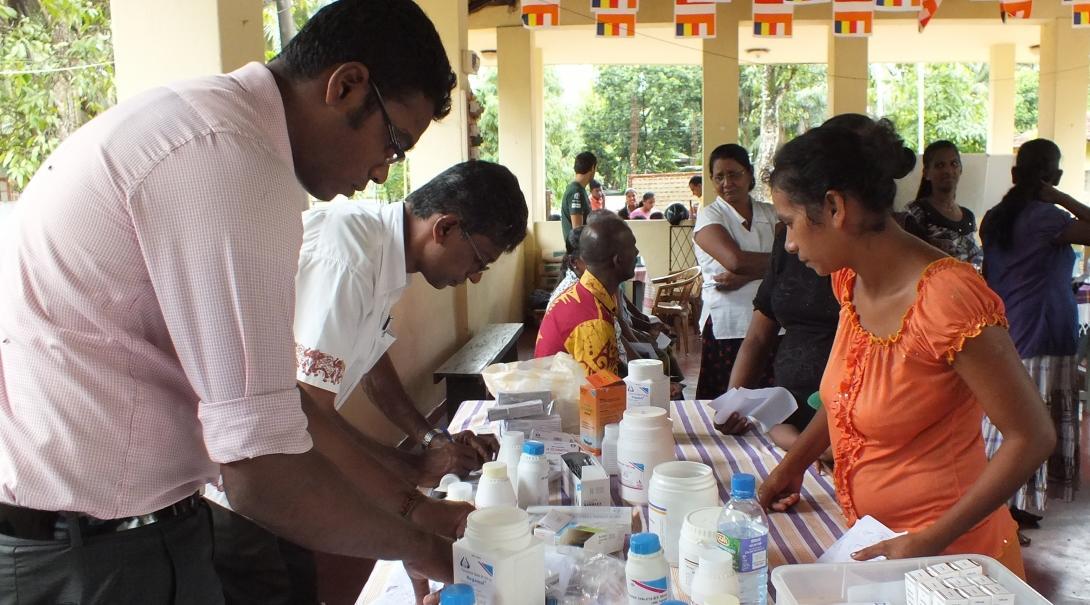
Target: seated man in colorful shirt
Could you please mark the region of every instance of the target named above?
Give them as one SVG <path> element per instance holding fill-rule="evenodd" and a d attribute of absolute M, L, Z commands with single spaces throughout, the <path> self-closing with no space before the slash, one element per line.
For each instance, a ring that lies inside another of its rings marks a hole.
<path fill-rule="evenodd" d="M 452 436 L 445 430 L 432 427 L 406 392 L 387 351 L 395 340 L 391 327 L 391 309 L 401 297 L 412 273 L 420 273 L 431 286 L 438 289 L 481 280 L 483 272 L 502 254 L 514 250 L 526 235 L 527 207 L 515 176 L 502 165 L 472 160 L 451 167 L 409 195 L 404 202 L 387 204 L 344 202 L 313 209 L 303 213 L 303 239 L 296 282 L 295 332 L 298 386 L 338 428 L 373 453 L 375 458 L 418 485 L 434 486 L 445 472 L 464 476 L 492 458 L 499 447 L 494 437 L 465 432 Z M 221 579 L 226 589 L 247 594 L 243 587 L 253 582 L 246 564 L 239 562 L 240 574 L 229 573 L 233 553 L 251 560 L 258 544 L 276 544 L 271 535 L 261 536 L 260 528 L 245 526 L 246 539 L 239 539 L 246 521 L 223 509 L 216 509 L 217 555 Z M 414 454 L 379 444 L 348 423 L 337 411 L 360 385 L 369 398 L 411 441 L 424 445 L 423 454 Z M 315 569 L 311 554 L 281 541 L 278 546 L 290 575 L 301 568 L 300 580 L 292 580 L 293 590 L 306 583 L 307 569 Z M 353 562 L 319 554 L 317 568 L 320 579 L 323 571 L 350 568 Z M 357 574 L 361 589 L 368 573 Z"/>
<path fill-rule="evenodd" d="M 621 283 L 633 277 L 637 252 L 635 236 L 623 221 L 612 217 L 590 222 L 584 228 L 579 241 L 580 256 L 586 268 L 579 280 L 558 296 L 548 308 L 541 324 L 535 350 L 535 357 L 550 356 L 562 351 L 570 354 L 581 364 L 588 375 L 601 370 L 620 371 L 614 319 L 616 311 L 616 300 L 613 295 Z"/>

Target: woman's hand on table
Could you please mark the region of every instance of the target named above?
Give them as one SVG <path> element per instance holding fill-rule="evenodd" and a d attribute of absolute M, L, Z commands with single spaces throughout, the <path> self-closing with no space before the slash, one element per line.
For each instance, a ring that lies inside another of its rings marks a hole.
<path fill-rule="evenodd" d="M 754 427 L 747 417 L 741 415 L 736 412 L 732 412 L 728 417 L 724 423 L 715 425 L 715 428 L 725 435 L 736 435 L 745 433 Z"/>
<path fill-rule="evenodd" d="M 774 469 L 767 479 L 762 482 L 758 489 L 758 500 L 765 509 L 777 512 L 784 512 L 799 502 L 801 498 L 801 490 L 805 472 L 791 472 L 781 464 Z"/>
<path fill-rule="evenodd" d="M 891 559 L 899 559 L 935 556 L 941 553 L 945 546 L 932 539 L 926 531 L 908 533 L 873 545 L 862 549 L 852 554 L 852 558 L 858 561 L 866 561 L 881 556 Z"/>
<path fill-rule="evenodd" d="M 457 539 L 463 535 L 468 515 L 475 510 L 473 506 L 467 503 L 425 498 L 416 505 L 409 518 L 413 523 L 431 532 L 446 538 Z"/>

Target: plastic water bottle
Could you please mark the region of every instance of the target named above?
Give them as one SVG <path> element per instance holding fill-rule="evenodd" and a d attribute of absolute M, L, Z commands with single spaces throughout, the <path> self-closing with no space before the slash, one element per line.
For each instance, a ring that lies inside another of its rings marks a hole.
<path fill-rule="evenodd" d="M 731 498 L 719 515 L 717 539 L 719 547 L 732 553 L 739 584 L 739 599 L 742 605 L 765 605 L 767 598 L 767 565 L 768 521 L 763 509 L 755 497 L 755 478 L 749 474 L 739 473 L 731 477 Z"/>

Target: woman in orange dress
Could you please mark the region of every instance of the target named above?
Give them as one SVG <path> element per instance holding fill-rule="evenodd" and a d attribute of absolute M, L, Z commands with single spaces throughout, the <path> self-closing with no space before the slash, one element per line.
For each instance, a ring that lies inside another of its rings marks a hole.
<path fill-rule="evenodd" d="M 831 274 L 834 293 L 841 306 L 838 330 L 820 389 L 824 406 L 758 492 L 763 505 L 780 512 L 797 503 L 804 471 L 831 445 L 834 453 L 836 494 L 849 525 L 867 514 L 904 535 L 866 548 L 852 555 L 858 560 L 973 553 L 994 557 L 1024 577 L 1016 527 L 1004 503 L 1051 452 L 1056 439 L 1052 425 L 1008 335 L 1002 303 L 970 265 L 951 258 L 900 228 L 890 214 L 896 190 L 893 174 L 903 152 L 903 142 L 884 119 L 861 132 L 823 125 L 786 144 L 777 154 L 770 179 L 775 210 L 788 229 L 785 247 L 820 274 Z M 986 460 L 979 422 L 985 411 L 1008 438 L 991 461 Z"/>

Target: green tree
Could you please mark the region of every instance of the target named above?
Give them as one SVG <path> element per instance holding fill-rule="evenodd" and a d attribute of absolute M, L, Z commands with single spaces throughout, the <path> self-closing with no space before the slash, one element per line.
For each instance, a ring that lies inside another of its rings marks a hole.
<path fill-rule="evenodd" d="M 572 110 L 565 105 L 562 98 L 563 90 L 558 75 L 551 66 L 544 71 L 544 110 L 546 181 L 545 186 L 554 192 L 554 202 L 559 203 L 559 197 L 572 177 L 572 167 L 574 156 L 582 150 L 578 131 L 571 117 Z M 481 69 L 479 74 L 471 79 L 475 95 L 482 108 L 483 112 L 478 121 L 478 126 L 482 140 L 480 147 L 480 160 L 499 162 L 498 145 L 498 126 L 499 106 L 497 90 L 497 72 L 495 68 L 487 67 Z"/>
<path fill-rule="evenodd" d="M 923 145 L 942 139 L 953 141 L 963 153 L 981 153 L 985 151 L 987 139 L 988 83 L 988 65 L 981 63 L 945 63 L 941 64 L 925 64 L 920 71 L 915 64 L 871 64 L 870 71 L 869 110 L 871 114 L 889 118 L 910 146 L 916 146 L 919 140 L 918 84 L 921 71 L 923 78 L 924 106 Z"/>
<path fill-rule="evenodd" d="M 685 165 L 699 164 L 704 151 L 700 147 L 700 137 L 693 135 L 702 131 L 702 73 L 698 66 L 637 66 L 610 65 L 597 67 L 592 92 L 581 114 L 583 118 L 578 127 L 586 147 L 598 156 L 600 180 L 608 188 L 626 187 L 629 174 L 670 171 Z"/>
<path fill-rule="evenodd" d="M 1015 133 L 1022 133 L 1030 131 L 1036 131 L 1038 124 L 1038 105 L 1039 69 L 1037 64 L 1018 64 L 1016 68 L 1016 94 L 1015 117 Z"/>
<path fill-rule="evenodd" d="M 546 162 L 546 187 L 553 192 L 554 205 L 558 207 L 564 190 L 573 177 L 573 166 L 575 156 L 582 151 L 582 140 L 575 123 L 571 118 L 572 110 L 565 105 L 562 99 L 563 90 L 556 71 L 551 66 L 546 68 L 544 75 Z"/>
<path fill-rule="evenodd" d="M 0 166 L 17 188 L 22 189 L 41 164 L 63 139 L 115 102 L 113 56 L 107 0 L 10 0 L 0 6 Z"/>
<path fill-rule="evenodd" d="M 825 65 L 811 64 L 771 64 L 767 65 L 742 65 L 740 72 L 739 118 L 739 143 L 750 152 L 757 173 L 768 167 L 775 152 L 782 143 L 821 123 L 825 118 L 827 89 Z"/>
<path fill-rule="evenodd" d="M 285 41 L 290 39 L 309 19 L 314 13 L 327 3 L 321 0 L 263 0 L 263 28 L 265 43 L 265 57 L 267 62 L 275 57 L 281 50 Z"/>
<path fill-rule="evenodd" d="M 498 163 L 498 115 L 499 109 L 497 91 L 497 71 L 495 67 L 482 67 L 478 75 L 471 79 L 475 96 L 482 109 L 482 113 L 478 121 L 478 126 L 482 140 L 480 147 L 480 159 Z"/>

